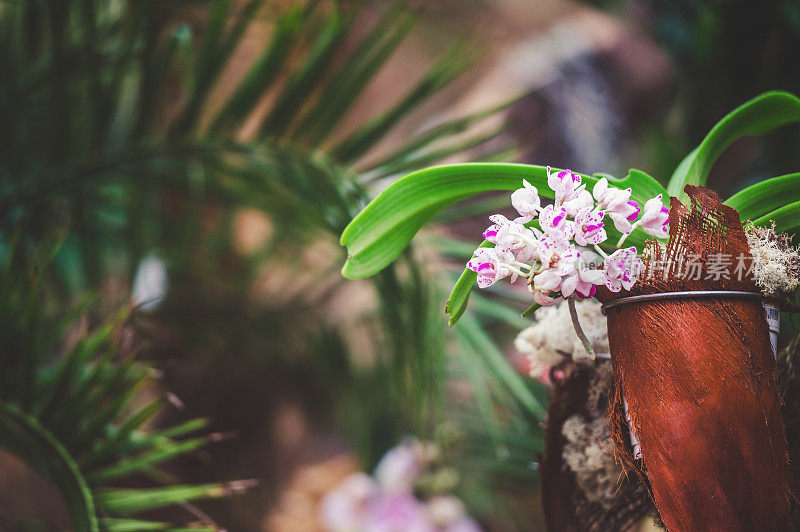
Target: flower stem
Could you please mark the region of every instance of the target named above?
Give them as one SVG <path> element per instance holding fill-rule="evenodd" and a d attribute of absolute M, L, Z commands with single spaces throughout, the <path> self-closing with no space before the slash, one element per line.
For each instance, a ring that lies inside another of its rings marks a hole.
<path fill-rule="evenodd" d="M 591 359 L 595 359 L 595 353 L 586 335 L 580 325 L 577 313 L 574 296 L 568 298 L 568 305 L 573 326 L 578 337 L 581 341 L 586 351 L 589 355 Z"/>
<path fill-rule="evenodd" d="M 531 273 L 526 273 L 515 267 L 507 263 L 503 265 L 505 267 L 512 272 L 515 273 L 521 277 L 525 278 L 529 278 L 530 274 Z"/>
<path fill-rule="evenodd" d="M 632 224 L 631 231 L 627 233 L 623 233 L 620 239 L 617 243 L 615 247 L 618 249 L 620 249 L 623 243 L 628 236 L 630 236 L 637 226 L 639 221 L 638 220 Z"/>
<path fill-rule="evenodd" d="M 530 264 L 518 261 L 508 261 L 510 262 L 506 263 L 519 268 L 526 268 L 530 270 L 532 267 Z"/>
<path fill-rule="evenodd" d="M 599 245 L 595 244 L 594 247 L 594 248 L 604 259 L 608 258 L 608 256 L 602 249 Z"/>

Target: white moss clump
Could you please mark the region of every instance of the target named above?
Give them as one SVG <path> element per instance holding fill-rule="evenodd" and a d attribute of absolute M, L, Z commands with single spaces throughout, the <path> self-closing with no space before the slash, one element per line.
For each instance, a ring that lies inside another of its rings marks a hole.
<path fill-rule="evenodd" d="M 753 260 L 752 271 L 755 282 L 765 294 L 776 296 L 787 296 L 792 294 L 797 288 L 800 283 L 800 254 L 797 249 L 791 245 L 791 239 L 787 235 L 774 232 L 774 221 L 771 227 L 757 227 L 749 223 L 745 228 Z"/>
<path fill-rule="evenodd" d="M 567 359 L 584 358 L 588 356 L 573 327 L 566 302 L 557 305 L 541 308 L 536 312 L 537 321 L 518 335 L 515 341 L 515 348 L 530 359 L 532 366 L 553 366 Z M 600 311 L 601 305 L 593 300 L 577 302 L 576 307 L 580 323 L 596 353 L 609 352 L 606 319 Z"/>
<path fill-rule="evenodd" d="M 623 470 L 614 460 L 609 450 L 613 445 L 607 422 L 606 401 L 601 401 L 601 396 L 608 396 L 612 376 L 611 363 L 607 361 L 594 366 L 596 371 L 589 384 L 587 398 L 585 405 L 587 411 L 569 417 L 562 426 L 562 434 L 565 440 L 562 455 L 564 463 L 574 475 L 578 487 L 589 502 L 600 504 L 607 508 L 613 505 Z"/>
<path fill-rule="evenodd" d="M 589 420 L 584 419 L 581 415 L 575 415 L 566 420 L 561 431 L 566 440 L 562 455 L 564 462 L 573 473 L 576 481 L 581 490 L 589 501 L 603 504 L 613 500 L 621 473 L 620 467 L 614 462 L 612 457 L 605 445 L 610 445 L 610 437 L 604 416 L 595 417 Z"/>

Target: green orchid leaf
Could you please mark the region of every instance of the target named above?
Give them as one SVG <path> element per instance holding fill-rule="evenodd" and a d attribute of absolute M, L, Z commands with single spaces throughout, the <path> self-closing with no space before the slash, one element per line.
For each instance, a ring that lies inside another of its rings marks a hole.
<path fill-rule="evenodd" d="M 477 273 L 467 268 L 465 268 L 455 284 L 448 298 L 445 311 L 448 316 L 449 326 L 453 326 L 465 312 L 471 291 L 477 279 Z M 494 245 L 485 240 L 477 247 L 491 247 Z"/>
<path fill-rule="evenodd" d="M 724 203 L 736 209 L 740 214 L 741 220 L 755 220 L 789 204 L 800 200 L 800 173 L 794 173 L 765 180 L 745 188 L 728 199 Z"/>
<path fill-rule="evenodd" d="M 489 191 L 511 191 L 521 188 L 523 178 L 535 186 L 543 197 L 553 198 L 553 191 L 547 186 L 547 167 L 521 164 L 489 163 L 469 163 L 434 167 L 410 174 L 394 182 L 367 206 L 344 230 L 340 241 L 348 248 L 348 259 L 341 273 L 350 279 L 372 276 L 396 259 L 418 231 L 439 211 L 463 200 Z M 625 179 L 617 179 L 606 175 L 613 186 L 633 189 L 632 199 L 642 202 L 659 194 L 667 201 L 664 188 L 654 179 L 643 172 L 631 170 Z M 465 270 L 454 287 L 447 304 L 451 325 L 463 314 L 476 276 L 473 271 Z M 634 246 L 641 246 L 647 237 L 642 231 L 636 231 L 627 239 Z M 590 190 L 600 177 L 582 176 L 583 181 Z M 608 242 L 613 246 L 620 235 L 610 226 Z M 482 246 L 492 245 L 485 241 Z"/>
<path fill-rule="evenodd" d="M 534 303 L 520 315 L 524 318 L 526 318 L 532 316 L 540 307 L 541 309 L 541 305 L 537 303 Z"/>
<path fill-rule="evenodd" d="M 689 154 L 680 164 L 668 183 L 667 190 L 670 195 L 682 198 L 684 186 L 688 184 L 697 185 L 704 185 L 716 160 L 729 145 L 741 137 L 751 135 L 762 135 L 784 125 L 800 121 L 800 99 L 790 93 L 779 91 L 771 91 L 763 94 L 741 105 L 718 122 L 696 149 Z"/>
<path fill-rule="evenodd" d="M 775 210 L 755 220 L 754 224 L 758 226 L 766 226 L 774 222 L 776 232 L 795 233 L 800 231 L 800 201 L 796 201 Z"/>

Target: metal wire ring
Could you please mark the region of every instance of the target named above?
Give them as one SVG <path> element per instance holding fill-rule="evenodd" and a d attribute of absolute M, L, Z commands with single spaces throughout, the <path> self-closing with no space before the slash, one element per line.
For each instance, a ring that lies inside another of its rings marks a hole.
<path fill-rule="evenodd" d="M 607 314 L 608 309 L 631 303 L 644 301 L 707 298 L 734 298 L 757 299 L 773 299 L 759 292 L 739 291 L 712 291 L 688 291 L 670 292 L 647 294 L 618 298 L 602 305 L 601 310 L 604 315 Z"/>

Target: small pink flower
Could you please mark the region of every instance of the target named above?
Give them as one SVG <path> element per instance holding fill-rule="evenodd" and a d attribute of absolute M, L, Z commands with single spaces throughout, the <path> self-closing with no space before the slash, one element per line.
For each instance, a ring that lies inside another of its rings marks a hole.
<path fill-rule="evenodd" d="M 549 296 L 549 292 L 543 292 L 538 290 L 534 290 L 532 286 L 529 285 L 533 296 L 534 302 L 542 306 L 549 306 L 554 304 L 562 299 L 561 297 L 554 298 Z"/>
<path fill-rule="evenodd" d="M 490 221 L 495 223 L 484 232 L 484 238 L 495 244 L 499 251 L 513 251 L 518 252 L 522 251 L 522 255 L 527 256 L 532 256 L 532 250 L 526 250 L 526 248 L 535 247 L 537 237 L 533 230 L 516 221 L 512 221 L 501 215 L 498 214 L 490 216 Z M 492 238 L 486 238 L 487 235 Z M 527 260 L 522 258 L 518 260 Z"/>
<path fill-rule="evenodd" d="M 471 517 L 465 516 L 457 521 L 441 529 L 442 532 L 481 532 L 481 529 L 475 521 Z"/>
<path fill-rule="evenodd" d="M 481 532 L 476 522 L 466 515 L 464 505 L 460 500 L 453 496 L 449 496 L 437 495 L 427 501 L 426 508 L 428 516 L 432 524 L 441 532 Z"/>
<path fill-rule="evenodd" d="M 514 251 L 514 253 L 516 256 L 516 260 L 520 262 L 527 263 L 535 259 L 538 255 L 537 251 L 539 246 L 528 245 Z"/>
<path fill-rule="evenodd" d="M 635 247 L 630 247 L 617 250 L 605 260 L 606 282 L 606 286 L 613 292 L 618 292 L 623 288 L 628 291 L 635 283 L 643 268 L 643 262 L 637 257 Z"/>
<path fill-rule="evenodd" d="M 561 276 L 569 274 L 573 272 L 575 267 L 575 262 L 579 256 L 577 251 L 573 245 L 566 239 L 557 237 L 545 236 L 539 240 L 539 245 L 537 249 L 538 258 L 545 270 L 552 270 Z"/>
<path fill-rule="evenodd" d="M 617 230 L 623 233 L 630 233 L 632 230 L 631 222 L 635 221 L 639 212 L 639 208 L 636 201 L 630 200 L 631 192 L 630 188 L 624 190 L 609 186 L 606 178 L 601 178 L 595 185 L 593 191 L 593 196 L 597 200 L 599 208 L 603 209 L 612 220 Z"/>
<path fill-rule="evenodd" d="M 554 269 L 547 269 L 542 272 L 535 275 L 533 279 L 533 288 L 538 292 L 545 294 L 547 294 L 552 291 L 557 291 L 561 289 L 562 276 Z"/>
<path fill-rule="evenodd" d="M 370 509 L 362 528 L 356 529 L 371 532 L 436 532 L 436 528 L 429 520 L 424 507 L 411 493 L 401 495 L 387 495 L 380 498 Z"/>
<path fill-rule="evenodd" d="M 599 244 L 607 239 L 607 235 L 602 221 L 604 214 L 602 211 L 598 212 L 593 212 L 587 208 L 580 212 L 575 219 L 575 242 L 581 246 L 585 246 Z"/>
<path fill-rule="evenodd" d="M 627 221 L 631 222 L 635 221 L 639 214 L 640 210 L 637 202 L 633 200 L 629 200 L 623 204 L 620 204 L 615 210 L 617 215 L 624 216 Z"/>
<path fill-rule="evenodd" d="M 493 224 L 486 229 L 482 235 L 484 239 L 496 245 L 497 243 L 497 234 L 500 230 L 500 226 L 496 224 Z"/>
<path fill-rule="evenodd" d="M 478 248 L 475 252 L 473 258 L 467 263 L 467 267 L 478 274 L 477 284 L 481 288 L 486 288 L 506 277 L 511 273 L 508 269 L 504 267 L 504 261 L 513 260 L 513 255 L 509 252 L 502 252 L 494 248 L 486 248 Z"/>
<path fill-rule="evenodd" d="M 662 195 L 660 194 L 654 198 L 647 201 L 644 206 L 644 213 L 637 223 L 645 232 L 658 238 L 666 238 L 669 233 L 668 229 L 669 219 L 669 210 L 662 202 Z"/>
<path fill-rule="evenodd" d="M 422 464 L 412 445 L 401 444 L 388 451 L 381 459 L 375 469 L 375 477 L 382 490 L 387 493 L 411 493 L 417 477 L 422 467 Z"/>
<path fill-rule="evenodd" d="M 327 494 L 323 499 L 320 506 L 321 521 L 326 530 L 333 532 L 349 532 L 355 530 L 361 530 L 370 507 L 379 494 L 379 488 L 372 478 L 363 473 L 355 473 L 349 476 L 332 491 Z"/>
<path fill-rule="evenodd" d="M 581 299 L 587 299 L 593 297 L 596 292 L 596 285 L 600 285 L 606 283 L 606 272 L 599 269 L 591 269 L 580 262 L 574 273 L 567 276 L 562 280 L 561 291 L 563 297 L 570 297 L 573 293 L 578 295 Z"/>
<path fill-rule="evenodd" d="M 635 220 L 639 212 L 638 204 L 634 200 L 627 203 L 633 207 L 630 210 L 631 214 L 621 214 L 617 212 L 609 212 L 608 214 L 618 231 L 622 233 L 628 234 L 633 230 L 633 226 L 631 222 L 631 219 Z"/>
<path fill-rule="evenodd" d="M 591 194 L 585 189 L 585 185 L 581 185 L 581 187 L 575 191 L 575 197 L 563 203 L 564 208 L 570 216 L 575 216 L 584 209 L 592 209 L 594 206 L 594 201 Z"/>
<path fill-rule="evenodd" d="M 540 226 L 543 231 L 549 235 L 553 236 L 562 237 L 569 239 L 574 235 L 575 229 L 575 225 L 573 221 L 569 220 L 567 210 L 563 207 L 555 207 L 552 205 L 548 205 L 540 212 Z"/>
<path fill-rule="evenodd" d="M 581 177 L 577 174 L 569 170 L 562 170 L 554 173 L 549 166 L 547 167 L 548 181 L 548 185 L 555 193 L 555 204 L 560 205 L 565 201 L 569 201 L 576 197 L 581 189 L 579 190 L 581 183 Z"/>
<path fill-rule="evenodd" d="M 518 189 L 511 194 L 511 202 L 513 206 L 521 216 L 515 221 L 525 223 L 535 218 L 541 205 L 541 201 L 539 197 L 537 188 L 529 183 L 527 180 L 523 180 L 523 188 Z"/>

